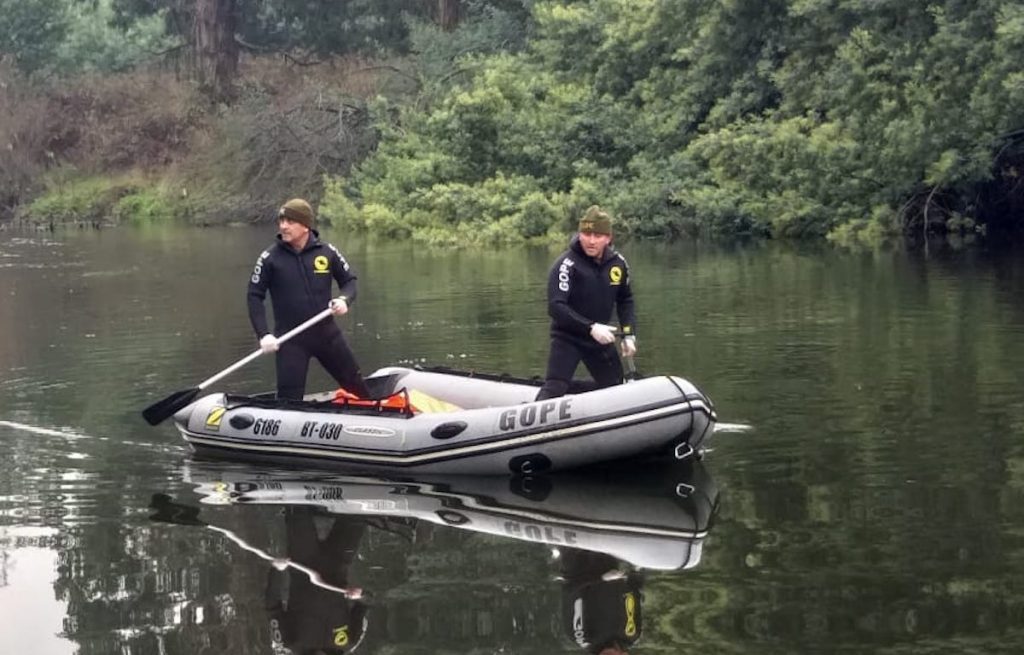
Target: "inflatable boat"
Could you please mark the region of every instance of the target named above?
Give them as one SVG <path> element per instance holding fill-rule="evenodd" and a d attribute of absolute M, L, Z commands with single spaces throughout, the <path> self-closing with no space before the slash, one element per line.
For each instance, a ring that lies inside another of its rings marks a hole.
<path fill-rule="evenodd" d="M 693 384 L 677 376 L 653 376 L 605 389 L 589 389 L 579 384 L 562 398 L 534 401 L 542 381 L 442 369 L 387 367 L 366 378 L 374 400 L 356 399 L 342 390 L 310 396 L 301 401 L 276 400 L 271 396 L 245 396 L 217 393 L 202 397 L 174 414 L 174 421 L 184 438 L 196 452 L 211 455 L 333 467 L 355 471 L 377 472 L 401 470 L 423 474 L 535 474 L 648 455 L 668 455 L 681 460 L 699 455 L 714 429 L 716 415 L 711 401 Z"/>
<path fill-rule="evenodd" d="M 700 562 L 702 547 L 717 510 L 718 492 L 713 480 L 700 461 L 681 463 L 665 462 L 640 468 L 561 473 L 548 476 L 519 476 L 508 479 L 491 476 L 463 476 L 402 478 L 364 477 L 326 472 L 268 470 L 235 463 L 215 462 L 200 458 L 187 461 L 184 480 L 193 486 L 203 505 L 306 507 L 359 520 L 382 518 L 395 521 L 418 521 L 560 548 L 603 553 L 640 568 L 654 570 L 692 569 Z"/>

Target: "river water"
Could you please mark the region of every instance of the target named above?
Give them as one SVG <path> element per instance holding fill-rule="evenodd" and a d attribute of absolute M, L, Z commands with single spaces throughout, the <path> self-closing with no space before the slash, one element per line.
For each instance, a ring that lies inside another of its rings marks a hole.
<path fill-rule="evenodd" d="M 1017 653 L 1024 645 L 1024 261 L 1010 249 L 848 252 L 813 246 L 626 243 L 638 304 L 640 373 L 671 373 L 690 378 L 713 399 L 724 424 L 702 463 L 530 480 L 385 481 L 193 459 L 170 422 L 150 428 L 139 410 L 177 389 L 187 389 L 250 352 L 256 345 L 245 314 L 244 290 L 252 262 L 273 235 L 269 228 L 0 231 L 0 653 L 304 653 L 573 653 L 618 630 L 632 653 Z M 326 230 L 360 273 L 360 298 L 342 324 L 366 372 L 387 364 L 437 364 L 521 375 L 541 374 L 546 353 L 545 276 L 555 250 L 449 251 L 352 239 Z M 272 361 L 260 359 L 215 386 L 240 393 L 273 388 Z M 327 388 L 330 382 L 314 363 L 309 388 Z"/>

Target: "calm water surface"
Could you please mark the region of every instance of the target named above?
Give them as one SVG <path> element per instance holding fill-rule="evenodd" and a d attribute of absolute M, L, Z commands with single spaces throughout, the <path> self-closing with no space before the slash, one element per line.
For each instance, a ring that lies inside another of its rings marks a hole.
<path fill-rule="evenodd" d="M 177 389 L 187 389 L 250 352 L 256 345 L 245 314 L 244 291 L 249 269 L 271 233 L 248 229 L 0 232 L 0 653 L 270 653 L 332 647 L 363 653 L 584 653 L 572 631 L 573 592 L 587 588 L 588 607 L 617 607 L 628 593 L 641 600 L 629 610 L 635 653 L 1018 653 L 1024 648 L 1024 262 L 1015 252 L 852 253 L 762 245 L 726 249 L 688 244 L 625 243 L 638 295 L 641 372 L 675 373 L 693 380 L 714 399 L 722 421 L 750 429 L 718 433 L 701 467 L 664 466 L 535 480 L 382 481 L 191 459 L 172 424 L 151 428 L 138 415 L 143 407 Z M 346 239 L 327 230 L 360 273 L 361 296 L 343 325 L 366 371 L 401 361 L 532 375 L 541 372 L 546 353 L 545 273 L 555 251 L 448 252 Z M 256 361 L 216 387 L 249 393 L 273 388 L 272 361 Z M 314 364 L 310 389 L 330 385 Z"/>

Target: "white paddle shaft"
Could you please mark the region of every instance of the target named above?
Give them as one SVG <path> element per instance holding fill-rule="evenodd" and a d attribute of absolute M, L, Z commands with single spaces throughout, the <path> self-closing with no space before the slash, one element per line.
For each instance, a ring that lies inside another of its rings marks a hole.
<path fill-rule="evenodd" d="M 257 349 L 242 359 L 216 374 L 199 384 L 197 388 L 201 390 L 221 379 L 255 359 L 264 353 L 262 349 Z M 332 309 L 329 307 L 277 338 L 279 344 L 283 343 L 331 315 Z"/>

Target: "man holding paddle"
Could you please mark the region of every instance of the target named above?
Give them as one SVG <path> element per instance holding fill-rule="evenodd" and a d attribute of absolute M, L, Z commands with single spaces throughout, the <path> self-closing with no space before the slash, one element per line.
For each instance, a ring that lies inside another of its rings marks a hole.
<path fill-rule="evenodd" d="M 260 254 L 250 278 L 247 295 L 249 318 L 264 353 L 276 352 L 277 397 L 288 399 L 303 399 L 310 357 L 316 357 L 331 376 L 345 389 L 364 398 L 370 397 L 355 358 L 340 329 L 330 316 L 285 342 L 276 337 L 308 320 L 329 305 L 335 317 L 345 314 L 356 295 L 356 276 L 340 251 L 329 243 L 320 240 L 314 225 L 315 214 L 309 203 L 301 199 L 291 199 L 278 210 L 278 241 Z M 269 331 L 264 306 L 265 297 L 269 291 L 274 317 L 274 332 Z M 337 282 L 342 294 L 332 300 L 332 282 Z"/>
<path fill-rule="evenodd" d="M 607 324 L 615 308 L 621 326 L 622 352 L 629 362 L 636 352 L 634 304 L 627 261 L 612 246 L 612 217 L 595 204 L 587 209 L 578 225 L 578 233 L 573 238 L 568 249 L 557 258 L 549 273 L 548 288 L 548 312 L 551 318 L 551 341 L 545 381 L 536 400 L 562 396 L 567 393 L 575 370 L 581 360 L 601 389 L 623 382 L 623 367 L 615 347 L 617 329 Z"/>

